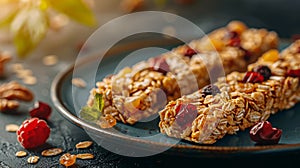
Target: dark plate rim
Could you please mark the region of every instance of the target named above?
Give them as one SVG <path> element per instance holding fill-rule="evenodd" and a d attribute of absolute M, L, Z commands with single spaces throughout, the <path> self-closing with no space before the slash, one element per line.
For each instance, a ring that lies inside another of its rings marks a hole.
<path fill-rule="evenodd" d="M 294 144 L 263 145 L 243 146 L 219 146 L 196 144 L 187 145 L 177 144 L 176 145 L 170 144 L 157 142 L 141 139 L 135 137 L 123 136 L 119 134 L 115 134 L 107 129 L 101 129 L 100 127 L 96 127 L 74 115 L 69 110 L 64 104 L 61 98 L 60 88 L 65 80 L 73 71 L 75 67 L 75 63 L 57 74 L 52 82 L 51 87 L 51 99 L 54 105 L 57 110 L 61 115 L 72 123 L 76 125 L 81 128 L 115 138 L 140 144 L 155 147 L 169 147 L 172 154 L 180 155 L 183 153 L 199 153 L 222 154 L 220 155 L 229 154 L 256 154 L 280 152 L 285 152 L 297 150 L 300 150 L 300 143 Z M 139 46 L 152 43 L 157 45 L 157 40 L 151 40 L 147 43 L 133 42 L 119 45 L 116 49 L 107 56 L 112 56 L 113 54 L 118 53 L 124 52 L 125 48 L 127 51 Z M 80 59 L 76 64 L 76 66 L 81 66 L 92 61 L 96 59 L 97 55 L 89 56 L 90 57 Z M 159 44 L 166 44 L 165 41 L 160 41 Z M 170 46 L 171 40 L 167 40 Z M 175 153 L 179 151 L 181 153 Z"/>

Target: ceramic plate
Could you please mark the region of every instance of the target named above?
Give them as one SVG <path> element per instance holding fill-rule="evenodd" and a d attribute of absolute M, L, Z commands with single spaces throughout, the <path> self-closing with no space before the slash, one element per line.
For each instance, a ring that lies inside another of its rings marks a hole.
<path fill-rule="evenodd" d="M 98 137 L 99 141 L 104 144 L 104 140 L 108 144 L 122 148 L 119 145 L 140 150 L 151 151 L 162 151 L 169 154 L 184 155 L 190 157 L 224 157 L 240 155 L 252 155 L 264 153 L 289 152 L 300 150 L 300 104 L 288 110 L 282 111 L 270 117 L 269 120 L 273 126 L 282 129 L 283 133 L 279 145 L 267 145 L 259 146 L 250 140 L 248 130 L 238 132 L 236 135 L 228 135 L 213 145 L 201 145 L 181 140 L 174 139 L 160 134 L 157 124 L 159 121 L 158 117 L 154 118 L 150 121 L 138 123 L 134 125 L 127 125 L 119 123 L 112 129 L 102 129 L 98 126 L 92 123 L 85 121 L 78 117 L 79 109 L 84 106 L 88 98 L 90 89 L 95 86 L 95 80 L 100 80 L 107 75 L 111 74 L 122 67 L 122 60 L 129 54 L 139 46 L 141 47 L 147 42 L 136 42 L 121 45 L 111 54 L 107 54 L 100 64 L 97 61 L 97 55 L 89 56 L 80 60 L 76 65 L 71 66 L 57 75 L 52 84 L 51 92 L 52 100 L 58 111 L 60 113 L 71 122 L 83 128 L 92 136 Z M 156 53 L 151 50 L 144 50 L 142 57 L 139 53 L 131 54 L 132 62 L 128 61 L 125 63 L 133 65 L 136 62 L 150 57 L 158 55 L 160 51 Z M 176 44 L 169 41 L 165 43 L 160 40 L 159 42 L 155 41 L 148 43 L 154 46 L 158 46 L 169 49 L 181 44 Z M 87 86 L 83 88 L 73 86 L 71 82 L 73 77 L 78 77 L 87 82 Z M 283 41 L 281 48 L 287 47 L 287 43 Z M 95 77 L 91 72 L 96 70 L 91 67 L 97 67 Z M 76 68 L 76 73 L 73 72 Z"/>

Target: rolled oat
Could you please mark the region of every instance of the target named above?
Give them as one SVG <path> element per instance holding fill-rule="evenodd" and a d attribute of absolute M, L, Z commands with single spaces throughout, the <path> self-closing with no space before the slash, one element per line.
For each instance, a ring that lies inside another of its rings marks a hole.
<path fill-rule="evenodd" d="M 254 83 L 244 83 L 242 80 L 246 73 L 236 72 L 230 73 L 225 77 L 220 79 L 214 84 L 220 88 L 221 93 L 214 96 L 204 96 L 201 89 L 189 95 L 183 96 L 175 101 L 171 101 L 164 109 L 159 112 L 161 120 L 159 124 L 161 132 L 169 136 L 183 139 L 203 144 L 212 144 L 223 137 L 228 134 L 236 134 L 236 132 L 250 127 L 260 121 L 266 121 L 270 115 L 292 107 L 300 100 L 299 79 L 300 76 L 291 77 L 288 73 L 288 69 L 299 69 L 300 61 L 300 54 L 298 50 L 300 47 L 300 39 L 281 52 L 278 59 L 270 61 L 270 59 L 267 60 L 263 57 L 259 58 L 258 61 L 248 66 L 250 71 L 255 67 L 262 65 L 268 66 L 272 72 L 278 70 L 284 72 L 280 75 L 277 74 L 262 82 Z M 198 110 L 198 115 L 192 121 L 190 127 L 186 128 L 181 127 L 176 120 L 177 116 L 176 108 L 181 104 L 187 103 L 194 104 Z M 224 97 L 225 93 L 231 96 L 230 98 Z M 278 65 L 285 65 L 284 67 Z"/>
<path fill-rule="evenodd" d="M 118 121 L 128 124 L 133 124 L 142 119 L 144 119 L 155 114 L 164 107 L 167 103 L 180 97 L 189 94 L 210 83 L 210 80 L 219 77 L 223 72 L 222 67 L 224 67 L 225 74 L 235 71 L 245 71 L 248 64 L 253 63 L 261 54 L 270 49 L 278 47 L 278 38 L 276 33 L 265 29 L 261 29 L 247 28 L 242 22 L 232 22 L 226 27 L 220 28 L 212 32 L 206 37 L 192 41 L 188 44 L 180 46 L 155 58 L 150 58 L 149 60 L 140 62 L 131 67 L 126 67 L 116 74 L 105 77 L 103 80 L 96 83 L 97 87 L 90 89 L 90 95 L 87 102 L 87 106 L 93 106 L 94 102 L 94 96 L 102 93 L 105 105 L 101 115 L 106 116 L 112 116 Z M 135 101 L 131 102 L 133 98 Z"/>

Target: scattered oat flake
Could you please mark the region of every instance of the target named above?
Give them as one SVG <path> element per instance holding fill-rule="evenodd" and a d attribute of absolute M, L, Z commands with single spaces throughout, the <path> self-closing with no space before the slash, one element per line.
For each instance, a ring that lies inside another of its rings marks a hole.
<path fill-rule="evenodd" d="M 32 156 L 28 158 L 27 161 L 28 163 L 33 164 L 37 163 L 39 161 L 39 157 L 37 156 Z"/>
<path fill-rule="evenodd" d="M 93 143 L 92 141 L 82 141 L 84 142 L 80 142 L 76 144 L 76 148 L 79 149 L 87 148 L 91 146 Z"/>
<path fill-rule="evenodd" d="M 23 80 L 23 83 L 29 85 L 33 85 L 37 83 L 37 81 L 36 77 L 32 76 L 25 76 Z"/>
<path fill-rule="evenodd" d="M 27 156 L 27 152 L 23 151 L 17 151 L 15 155 L 15 156 L 20 157 L 22 157 Z"/>
<path fill-rule="evenodd" d="M 79 78 L 73 78 L 72 80 L 72 84 L 78 87 L 84 88 L 85 86 L 86 88 L 86 83 L 83 79 Z"/>
<path fill-rule="evenodd" d="M 23 64 L 19 63 L 15 63 L 11 65 L 13 72 L 18 72 L 23 70 L 24 69 Z"/>
<path fill-rule="evenodd" d="M 8 124 L 5 126 L 5 130 L 8 132 L 15 132 L 19 129 L 19 125 L 13 124 Z"/>
<path fill-rule="evenodd" d="M 42 156 L 55 156 L 60 154 L 64 151 L 60 148 L 49 148 L 51 149 L 47 149 L 43 151 L 42 151 L 41 155 L 42 153 Z"/>
<path fill-rule="evenodd" d="M 94 157 L 94 155 L 90 153 L 81 153 L 83 154 L 78 154 L 75 156 L 79 159 L 83 159 L 84 160 L 89 159 L 93 159 Z"/>
<path fill-rule="evenodd" d="M 57 56 L 55 55 L 48 55 L 49 56 L 45 56 L 43 59 L 43 64 L 47 66 L 53 66 L 53 65 L 57 64 L 58 60 Z"/>

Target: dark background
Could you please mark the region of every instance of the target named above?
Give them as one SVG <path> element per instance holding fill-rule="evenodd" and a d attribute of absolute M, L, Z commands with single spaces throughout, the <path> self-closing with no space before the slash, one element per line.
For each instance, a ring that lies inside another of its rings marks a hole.
<path fill-rule="evenodd" d="M 153 6 L 153 1 L 147 1 L 147 6 L 142 10 L 156 10 L 174 13 L 189 19 L 200 26 L 206 33 L 235 19 L 243 21 L 250 27 L 264 27 L 276 31 L 281 38 L 289 39 L 297 37 L 300 32 L 300 1 L 294 0 L 196 0 L 191 4 L 181 4 L 175 1 L 169 0 L 166 6 L 162 7 Z M 183 167 L 191 166 L 198 167 L 232 166 L 233 167 L 254 166 L 283 166 L 292 165 L 299 168 L 299 164 L 300 155 L 299 151 L 285 152 L 273 154 L 263 154 L 247 156 L 242 155 L 240 156 L 216 158 L 218 157 L 200 159 L 194 156 L 186 156 L 163 154 L 142 158 L 133 158 L 120 156 L 110 152 L 95 144 L 90 148 L 83 151 L 95 154 L 95 159 L 90 161 L 78 161 L 76 167 L 84 167 L 88 168 L 97 167 Z M 61 147 L 67 152 L 78 152 L 74 147 L 77 142 L 90 139 L 84 131 L 61 116 L 54 108 L 49 95 L 49 91 L 52 79 L 64 67 L 72 63 L 77 50 L 73 47 L 53 45 L 52 49 L 48 49 L 50 44 L 42 44 L 40 48 L 33 53 L 31 58 L 27 60 L 22 60 L 25 66 L 33 69 L 37 77 L 45 79 L 42 83 L 35 86 L 30 86 L 31 89 L 35 90 L 36 97 L 40 100 L 47 102 L 53 107 L 53 111 L 50 121 L 52 132 L 47 144 L 40 148 L 32 151 L 28 151 L 30 155 L 39 155 L 40 151 L 53 145 Z M 11 123 L 20 123 L 25 119 L 29 117 L 25 106 L 20 112 L 9 114 L 4 114 L 0 113 L 0 168 L 15 167 L 63 167 L 58 162 L 59 157 L 43 158 L 35 165 L 28 165 L 25 158 L 16 158 L 14 155 L 16 151 L 24 149 L 18 144 L 15 133 L 7 133 L 4 129 L 5 125 Z M 115 12 L 113 5 L 101 6 L 102 0 L 97 2 L 97 7 L 102 11 L 98 16 L 102 23 L 116 17 L 124 14 L 116 7 Z M 65 56 L 60 59 L 60 63 L 54 67 L 44 67 L 41 63 L 41 55 L 52 53 L 53 49 L 55 54 L 63 53 Z M 9 81 L 15 79 L 11 71 L 8 71 L 8 77 L 0 80 L 0 83 Z M 93 31 L 89 29 L 76 42 L 83 40 Z M 105 13 L 115 13 L 108 16 L 104 20 Z M 1 45 L 10 49 L 10 44 L 1 44 Z M 117 4 L 119 2 L 113 1 Z M 107 6 L 111 7 L 106 9 Z"/>

